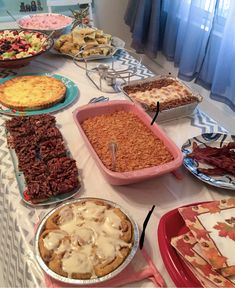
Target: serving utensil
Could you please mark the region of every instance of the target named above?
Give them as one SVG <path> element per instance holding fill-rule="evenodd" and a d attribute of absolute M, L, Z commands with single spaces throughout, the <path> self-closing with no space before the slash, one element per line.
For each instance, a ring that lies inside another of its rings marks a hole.
<path fill-rule="evenodd" d="M 7 10 L 6 9 L 6 13 L 15 21 L 18 26 L 19 26 L 17 22 L 17 19 Z"/>
<path fill-rule="evenodd" d="M 114 142 L 112 142 L 108 144 L 109 148 L 111 152 L 112 158 L 112 170 L 115 171 L 116 169 L 116 160 L 117 144 Z"/>
<path fill-rule="evenodd" d="M 41 47 L 43 47 L 46 42 L 46 40 L 47 42 L 49 38 L 53 38 L 52 37 L 56 31 L 54 30 L 49 34 L 48 35 L 43 41 L 41 44 Z"/>
<path fill-rule="evenodd" d="M 94 97 L 87 103 L 93 103 L 104 102 L 109 101 L 109 97 L 99 96 L 101 97 Z"/>
<path fill-rule="evenodd" d="M 84 49 L 80 50 L 73 58 L 74 64 L 80 68 L 86 71 L 86 75 L 95 86 L 101 91 L 105 93 L 119 93 L 120 91 L 119 86 L 122 84 L 126 84 L 130 82 L 131 77 L 136 75 L 141 64 L 142 58 L 135 53 L 129 50 L 122 47 L 118 47 L 112 52 L 106 56 L 99 55 L 98 59 L 96 55 L 91 55 L 87 57 L 83 57 Z M 118 50 L 121 53 L 129 53 L 135 55 L 135 64 L 131 63 L 123 63 L 117 59 L 115 55 Z M 92 49 L 98 49 L 102 48 L 115 49 L 109 45 L 95 45 L 91 47 L 86 47 L 86 52 Z M 94 68 L 93 60 L 100 60 L 109 58 L 109 62 L 97 64 Z"/>

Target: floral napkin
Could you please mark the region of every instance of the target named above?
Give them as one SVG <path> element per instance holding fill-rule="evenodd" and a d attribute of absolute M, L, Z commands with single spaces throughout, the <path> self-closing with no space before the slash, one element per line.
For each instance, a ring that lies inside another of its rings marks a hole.
<path fill-rule="evenodd" d="M 212 267 L 212 268 L 220 273 L 225 277 L 231 276 L 235 275 L 235 197 L 223 200 L 210 202 L 193 206 L 179 208 L 179 211 L 189 229 L 197 242 L 203 257 Z"/>
<path fill-rule="evenodd" d="M 203 287 L 211 287 L 209 288 L 216 287 L 235 287 L 235 277 L 226 278 L 213 269 L 211 265 L 206 261 L 202 254 L 199 244 L 190 231 L 185 234 L 172 238 L 171 243 L 172 245 L 183 259 L 189 268 L 201 283 Z"/>

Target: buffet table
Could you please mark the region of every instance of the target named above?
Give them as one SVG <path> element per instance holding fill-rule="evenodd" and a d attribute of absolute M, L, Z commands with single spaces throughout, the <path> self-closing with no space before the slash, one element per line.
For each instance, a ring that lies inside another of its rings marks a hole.
<path fill-rule="evenodd" d="M 129 101 L 122 93 L 114 94 L 106 94 L 99 91 L 87 78 L 84 71 L 75 66 L 71 59 L 49 53 L 38 58 L 28 66 L 16 70 L 0 69 L 0 77 L 4 78 L 9 75 L 28 73 L 41 73 L 46 72 L 58 74 L 65 76 L 77 84 L 79 91 L 79 99 L 69 107 L 54 114 L 64 138 L 73 157 L 77 162 L 82 181 L 82 187 L 77 197 L 97 197 L 107 199 L 118 203 L 128 211 L 137 222 L 141 231 L 143 222 L 152 205 L 156 206 L 147 227 L 144 246 L 149 255 L 169 287 L 174 285 L 165 268 L 159 251 L 157 237 L 157 228 L 161 216 L 170 210 L 189 203 L 219 199 L 232 196 L 233 192 L 227 191 L 204 184 L 191 175 L 184 167 L 179 168 L 183 180 L 177 179 L 172 173 L 141 183 L 124 186 L 111 186 L 103 177 L 87 148 L 74 122 L 72 113 L 77 107 L 88 104 L 89 100 L 94 97 L 105 96 L 110 100 L 125 99 Z M 53 205 L 45 208 L 33 208 L 26 205 L 20 198 L 11 158 L 7 147 L 5 131 L 3 125 L 8 116 L 0 115 L 0 158 L 1 168 L 0 181 L 1 185 L 0 198 L 1 223 L 0 236 L 0 247 L 1 257 L 0 272 L 5 280 L 0 286 L 15 287 L 45 287 L 45 277 L 34 256 L 34 240 L 35 226 L 44 215 L 54 207 Z M 203 132 L 227 132 L 199 109 L 191 116 L 160 124 L 160 126 L 179 148 L 186 140 Z M 136 79 L 147 77 L 153 74 L 143 66 L 139 69 Z M 150 281 L 145 281 L 132 284 L 132 287 L 154 287 Z M 129 55 L 124 53 L 119 60 L 124 62 L 133 60 Z"/>

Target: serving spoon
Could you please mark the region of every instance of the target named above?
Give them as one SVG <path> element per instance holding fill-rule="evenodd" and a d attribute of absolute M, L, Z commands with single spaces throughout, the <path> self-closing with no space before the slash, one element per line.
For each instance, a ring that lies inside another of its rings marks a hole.
<path fill-rule="evenodd" d="M 109 148 L 111 152 L 112 156 L 112 170 L 115 171 L 116 171 L 116 160 L 117 144 L 114 142 L 110 142 L 108 145 Z"/>

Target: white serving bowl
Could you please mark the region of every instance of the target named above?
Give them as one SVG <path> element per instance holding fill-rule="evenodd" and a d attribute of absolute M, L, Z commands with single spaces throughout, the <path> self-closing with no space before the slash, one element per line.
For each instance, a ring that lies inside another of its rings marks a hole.
<path fill-rule="evenodd" d="M 43 13 L 39 14 L 35 14 L 29 15 L 24 16 L 17 20 L 17 24 L 18 24 L 20 28 L 38 31 L 48 34 L 49 34 L 53 31 L 56 31 L 53 35 L 54 38 L 56 38 L 63 34 L 67 33 L 71 29 L 72 21 L 73 23 L 73 18 L 61 14 L 53 13 Z M 59 24 L 61 23 L 55 23 L 57 17 L 58 21 L 63 23 Z M 63 19 L 64 23 L 62 21 Z"/>

